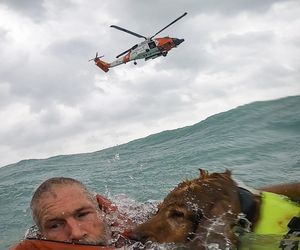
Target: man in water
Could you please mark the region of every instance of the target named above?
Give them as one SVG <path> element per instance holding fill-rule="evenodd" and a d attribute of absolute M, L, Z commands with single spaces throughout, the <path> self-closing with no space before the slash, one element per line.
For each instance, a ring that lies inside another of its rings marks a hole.
<path fill-rule="evenodd" d="M 75 244 L 79 244 L 105 246 L 109 245 L 111 238 L 111 232 L 110 227 L 106 221 L 104 212 L 99 207 L 99 206 L 108 208 L 111 204 L 109 200 L 101 196 L 96 197 L 88 191 L 86 187 L 80 182 L 74 179 L 62 177 L 58 177 L 49 179 L 42 183 L 35 192 L 31 201 L 31 207 L 33 219 L 39 230 L 39 236 L 37 241 L 25 240 L 17 245 L 13 250 L 34 249 L 43 249 L 43 244 L 49 245 L 54 244 L 53 241 L 58 242 L 65 242 Z M 58 245 L 54 245 L 52 249 L 60 249 Z M 32 246 L 33 243 L 39 244 L 38 248 L 36 245 Z M 68 249 L 72 247 L 69 243 Z"/>

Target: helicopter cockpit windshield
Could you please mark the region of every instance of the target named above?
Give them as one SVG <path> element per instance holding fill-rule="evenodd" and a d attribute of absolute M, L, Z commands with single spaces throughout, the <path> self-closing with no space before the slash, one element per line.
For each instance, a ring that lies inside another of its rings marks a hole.
<path fill-rule="evenodd" d="M 152 49 L 156 47 L 156 45 L 154 41 L 150 41 L 148 44 L 149 48 Z"/>

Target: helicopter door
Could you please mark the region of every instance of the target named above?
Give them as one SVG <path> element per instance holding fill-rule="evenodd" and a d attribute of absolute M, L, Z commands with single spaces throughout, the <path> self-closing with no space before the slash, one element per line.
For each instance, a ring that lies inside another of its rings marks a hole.
<path fill-rule="evenodd" d="M 150 49 L 154 49 L 156 46 L 155 42 L 153 41 L 152 41 L 148 43 L 148 45 Z"/>

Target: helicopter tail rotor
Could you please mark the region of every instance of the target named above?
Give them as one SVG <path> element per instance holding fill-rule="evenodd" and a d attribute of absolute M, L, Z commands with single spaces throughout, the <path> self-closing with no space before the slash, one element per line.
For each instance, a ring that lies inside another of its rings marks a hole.
<path fill-rule="evenodd" d="M 89 61 L 93 61 L 92 60 L 96 62 L 97 61 L 101 58 L 105 56 L 104 55 L 100 56 L 98 56 L 98 52 L 96 52 L 96 54 L 95 58 L 90 59 Z"/>
<path fill-rule="evenodd" d="M 89 61 L 92 61 L 93 60 L 97 66 L 103 70 L 104 72 L 108 72 L 109 70 L 110 64 L 102 60 L 99 59 L 101 58 L 105 55 L 99 56 L 98 57 L 98 53 L 97 51 L 95 58 L 90 59 Z"/>

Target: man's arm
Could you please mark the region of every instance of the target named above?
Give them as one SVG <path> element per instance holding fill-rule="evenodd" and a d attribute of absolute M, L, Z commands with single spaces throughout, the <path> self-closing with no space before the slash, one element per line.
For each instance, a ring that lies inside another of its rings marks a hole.
<path fill-rule="evenodd" d="M 287 196 L 288 197 L 292 200 L 298 202 L 300 202 L 300 183 L 292 183 L 288 184 L 281 184 L 275 185 L 259 188 L 259 190 L 270 192 Z"/>
<path fill-rule="evenodd" d="M 117 206 L 114 203 L 104 196 L 99 194 L 97 194 L 96 197 L 99 207 L 99 208 L 107 214 L 114 214 L 115 221 L 112 222 L 111 226 L 115 226 L 124 227 L 127 229 L 128 229 L 131 227 L 135 226 L 135 223 L 129 218 L 124 214 L 123 214 L 119 211 Z"/>

